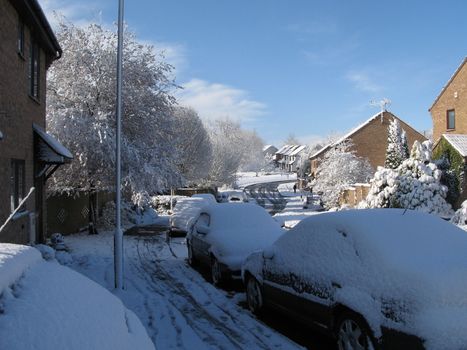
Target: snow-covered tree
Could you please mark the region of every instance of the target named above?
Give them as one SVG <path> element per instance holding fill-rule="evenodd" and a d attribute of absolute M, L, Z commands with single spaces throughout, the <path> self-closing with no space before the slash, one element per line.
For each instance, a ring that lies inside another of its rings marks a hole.
<path fill-rule="evenodd" d="M 284 145 L 300 145 L 301 143 L 293 133 L 290 133 L 284 141 Z"/>
<path fill-rule="evenodd" d="M 208 180 L 211 184 L 218 185 L 231 184 L 235 181 L 237 172 L 241 164 L 243 157 L 240 146 L 242 141 L 240 124 L 229 119 L 215 120 L 208 126 L 212 147 L 212 160 Z"/>
<path fill-rule="evenodd" d="M 112 189 L 114 185 L 115 103 L 116 50 L 117 34 L 94 23 L 81 29 L 62 19 L 56 34 L 63 49 L 63 57 L 55 63 L 48 71 L 47 112 L 47 129 L 58 138 L 75 156 L 73 162 L 59 169 L 49 183 L 51 192 L 67 192 Z M 124 44 L 123 64 L 124 68 L 123 93 L 122 140 L 122 179 L 127 193 L 150 192 L 157 192 L 181 181 L 178 171 L 174 149 L 173 124 L 169 114 L 175 99 L 169 93 L 176 86 L 169 77 L 173 67 L 164 62 L 162 54 L 156 54 L 152 46 L 138 42 L 134 34 L 126 30 Z"/>
<path fill-rule="evenodd" d="M 199 184 L 203 182 L 208 175 L 210 170 L 212 154 L 212 148 L 209 135 L 203 123 L 194 109 L 182 107 L 174 107 L 173 112 L 175 139 L 175 144 L 178 157 L 177 163 L 181 173 L 188 184 Z"/>
<path fill-rule="evenodd" d="M 451 206 L 445 201 L 447 188 L 440 183 L 442 173 L 435 164 L 431 162 L 431 141 L 426 141 L 420 144 L 417 140 L 413 146 L 410 158 L 405 160 L 397 169 L 392 169 L 379 167 L 372 180 L 370 190 L 365 202 L 361 207 L 380 208 L 386 208 L 391 207 L 412 209 L 440 215 L 448 215 L 451 211 Z"/>
<path fill-rule="evenodd" d="M 386 154 L 385 168 L 395 169 L 409 156 L 408 151 L 407 141 L 406 134 L 401 128 L 398 120 L 394 118 L 390 123 L 388 130 L 388 144 Z"/>
<path fill-rule="evenodd" d="M 240 166 L 240 171 L 259 171 L 263 168 L 264 164 L 264 157 L 263 150 L 264 142 L 258 135 L 256 131 L 252 131 L 243 129 L 239 131 L 241 140 L 237 146 L 242 155 L 242 160 Z"/>
<path fill-rule="evenodd" d="M 373 173 L 373 171 L 367 159 L 362 159 L 357 156 L 350 150 L 352 145 L 350 141 L 345 141 L 326 152 L 317 170 L 317 175 L 313 187 L 315 192 L 323 192 L 322 199 L 324 205 L 328 208 L 334 207 L 338 205 L 338 200 L 341 193 L 345 188 L 352 184 L 360 182 L 366 182 Z"/>
<path fill-rule="evenodd" d="M 458 209 L 452 217 L 450 221 L 454 224 L 461 226 L 467 226 L 467 201 L 464 201 L 461 206 L 462 207 Z"/>

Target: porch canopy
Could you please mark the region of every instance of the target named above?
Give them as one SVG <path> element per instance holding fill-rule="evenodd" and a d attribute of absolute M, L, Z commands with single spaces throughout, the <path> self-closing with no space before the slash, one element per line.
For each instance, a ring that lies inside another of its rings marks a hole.
<path fill-rule="evenodd" d="M 40 177 L 46 174 L 46 179 L 50 177 L 52 174 L 59 166 L 69 162 L 74 158 L 70 151 L 51 135 L 46 132 L 42 127 L 34 123 L 33 122 L 34 138 L 34 145 L 35 159 L 39 162 L 40 166 L 35 176 Z M 51 171 L 47 170 L 51 169 Z"/>

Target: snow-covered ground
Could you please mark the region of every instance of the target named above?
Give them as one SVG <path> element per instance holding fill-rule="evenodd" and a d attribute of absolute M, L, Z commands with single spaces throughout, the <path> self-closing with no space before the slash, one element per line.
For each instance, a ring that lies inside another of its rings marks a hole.
<path fill-rule="evenodd" d="M 306 209 L 304 209 L 304 200 L 309 192 L 301 192 L 298 190 L 294 194 L 293 187 L 294 183 L 279 184 L 278 189 L 282 196 L 286 197 L 287 203 L 285 209 L 281 212 L 274 215 L 274 218 L 283 226 L 287 228 L 292 228 L 302 220 L 309 216 L 319 214 L 322 207 L 318 205 L 319 200 L 316 196 L 314 203 L 308 204 Z"/>
<path fill-rule="evenodd" d="M 118 293 L 125 306 L 134 311 L 148 331 L 149 335 L 158 349 L 295 349 L 299 346 L 261 323 L 248 311 L 238 304 L 246 299 L 243 293 L 234 294 L 214 287 L 197 272 L 189 267 L 186 262 L 186 247 L 182 238 L 172 238 L 170 245 L 166 240 L 165 234 L 145 237 L 124 236 L 125 268 L 125 291 Z M 67 265 L 97 282 L 108 289 L 113 291 L 113 235 L 108 232 L 97 235 L 74 235 L 66 237 L 72 259 L 68 259 Z"/>
<path fill-rule="evenodd" d="M 237 179 L 236 184 L 239 188 L 243 188 L 250 185 L 261 183 L 265 183 L 283 181 L 291 181 L 296 180 L 296 174 L 273 172 L 268 173 L 254 172 L 241 172 L 237 174 Z"/>
<path fill-rule="evenodd" d="M 80 274 L 56 262 L 53 249 L 45 246 L 41 247 L 48 261 L 43 259 L 39 250 L 27 246 L 8 244 L 0 244 L 0 349 L 34 349 L 38 350 L 65 349 L 73 350 L 94 349 L 124 350 L 129 349 L 155 349 L 145 329 L 134 313 L 124 307 L 119 299 L 97 284 Z"/>

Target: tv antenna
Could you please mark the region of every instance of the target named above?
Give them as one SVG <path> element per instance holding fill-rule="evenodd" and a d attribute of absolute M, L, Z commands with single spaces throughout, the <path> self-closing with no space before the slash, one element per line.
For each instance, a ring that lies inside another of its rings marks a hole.
<path fill-rule="evenodd" d="M 383 113 L 387 111 L 389 106 L 391 105 L 391 100 L 388 99 L 388 98 L 384 98 L 379 101 L 371 100 L 370 103 L 371 106 L 378 107 L 380 108 L 381 118 L 381 124 L 383 121 Z"/>

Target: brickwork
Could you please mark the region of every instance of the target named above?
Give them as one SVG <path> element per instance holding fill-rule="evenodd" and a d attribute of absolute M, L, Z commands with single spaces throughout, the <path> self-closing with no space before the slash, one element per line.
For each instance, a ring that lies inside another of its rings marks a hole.
<path fill-rule="evenodd" d="M 28 62 L 29 58 L 29 47 L 31 40 L 31 30 L 25 25 L 25 35 L 24 56 L 19 55 L 17 49 L 17 40 L 19 15 L 8 0 L 0 0 L 0 130 L 5 138 L 0 143 L 0 224 L 10 215 L 10 183 L 11 159 L 18 159 L 25 160 L 25 189 L 27 193 L 34 184 L 34 175 L 33 131 L 32 126 L 33 122 L 45 127 L 46 58 L 44 51 L 40 49 L 40 86 L 39 99 L 35 100 L 29 96 Z M 0 234 L 0 242 L 27 243 L 29 232 L 29 219 L 26 214 L 11 223 L 4 232 Z M 25 207 L 27 211 L 36 212 L 35 196 L 31 196 Z"/>
<path fill-rule="evenodd" d="M 444 89 L 433 105 L 430 110 L 432 116 L 433 126 L 433 139 L 435 143 L 437 142 L 443 133 L 467 134 L 467 66 L 465 59 L 451 80 Z M 447 129 L 447 110 L 455 109 L 455 129 Z"/>
<path fill-rule="evenodd" d="M 384 166 L 386 155 L 386 151 L 388 143 L 387 139 L 388 135 L 388 128 L 393 118 L 397 118 L 399 121 L 402 129 L 406 131 L 409 149 L 415 140 L 422 141 L 426 141 L 425 137 L 400 119 L 389 112 L 383 112 L 383 118 L 379 116 L 373 119 L 351 135 L 349 137 L 353 144 L 353 149 L 358 157 L 367 158 L 374 170 L 376 170 L 377 166 Z M 311 159 L 311 170 L 312 174 L 316 174 L 317 167 L 319 166 L 319 161 L 327 151 L 324 151 L 317 156 Z"/>

